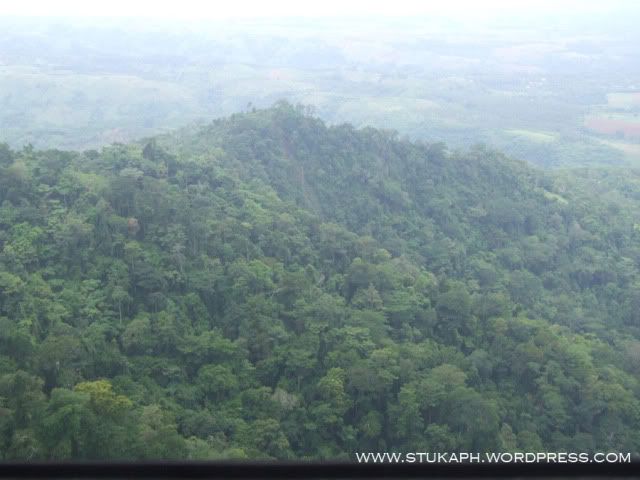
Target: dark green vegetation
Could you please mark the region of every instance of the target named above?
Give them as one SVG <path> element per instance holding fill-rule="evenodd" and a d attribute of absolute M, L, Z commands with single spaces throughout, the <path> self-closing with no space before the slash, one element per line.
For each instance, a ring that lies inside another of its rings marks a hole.
<path fill-rule="evenodd" d="M 71 152 L 0 149 L 0 452 L 2 459 L 177 458 L 348 458 L 356 451 L 640 451 L 640 238 L 639 175 L 584 170 L 569 175 L 544 173 L 485 148 L 450 154 L 443 145 L 400 142 L 393 133 L 344 125 L 330 128 L 286 103 L 271 108 L 233 116 L 198 130 L 193 129 L 135 144 L 106 146 L 102 151 Z"/>
<path fill-rule="evenodd" d="M 639 88 L 637 9 L 628 13 L 611 6 L 611 12 L 596 15 L 573 11 L 566 17 L 510 19 L 507 23 L 478 18 L 459 22 L 440 18 L 390 19 L 332 19 L 158 24 L 154 21 L 77 21 L 0 18 L 0 129 L 3 139 L 17 149 L 30 142 L 38 148 L 93 149 L 115 141 L 123 142 L 164 132 L 201 119 L 208 120 L 243 110 L 249 103 L 263 108 L 282 98 L 312 106 L 326 122 L 392 128 L 415 139 L 446 142 L 451 148 L 464 148 L 482 141 L 518 158 L 546 167 L 636 164 L 640 159 L 637 138 L 600 133 L 587 127 L 584 121 L 601 122 L 616 114 L 637 122 L 638 106 L 628 100 Z"/>

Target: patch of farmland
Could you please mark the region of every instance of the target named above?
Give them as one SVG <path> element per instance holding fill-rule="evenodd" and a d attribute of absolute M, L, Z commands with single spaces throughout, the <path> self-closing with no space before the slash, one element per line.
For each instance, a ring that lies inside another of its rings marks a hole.
<path fill-rule="evenodd" d="M 607 103 L 609 108 L 616 109 L 632 109 L 640 107 L 640 92 L 616 92 L 607 94 Z"/>
<path fill-rule="evenodd" d="M 597 133 L 607 135 L 612 135 L 621 138 L 640 138 L 640 117 L 636 116 L 609 116 L 600 115 L 598 116 L 590 116 L 585 119 L 585 127 L 590 130 Z"/>

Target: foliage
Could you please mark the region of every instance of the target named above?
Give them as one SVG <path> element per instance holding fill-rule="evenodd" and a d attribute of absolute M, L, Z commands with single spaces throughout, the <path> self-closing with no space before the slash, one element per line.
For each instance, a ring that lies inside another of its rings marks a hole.
<path fill-rule="evenodd" d="M 346 458 L 357 450 L 451 451 L 542 450 L 640 451 L 640 385 L 638 381 L 640 218 L 636 187 L 640 176 L 630 170 L 624 177 L 605 171 L 545 174 L 484 148 L 453 154 L 438 146 L 398 140 L 393 133 L 344 125 L 328 127 L 299 108 L 282 102 L 272 108 L 233 116 L 197 130 L 188 130 L 132 145 L 115 144 L 100 151 L 70 152 L 2 149 L 0 176 L 0 439 L 2 459 L 225 458 Z"/>

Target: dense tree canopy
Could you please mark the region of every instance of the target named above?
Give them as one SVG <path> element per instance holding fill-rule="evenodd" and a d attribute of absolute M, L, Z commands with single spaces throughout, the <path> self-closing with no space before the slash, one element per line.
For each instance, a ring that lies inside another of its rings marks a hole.
<path fill-rule="evenodd" d="M 446 147 L 398 140 L 393 132 L 327 125 L 283 102 L 270 109 L 236 115 L 197 130 L 188 130 L 130 145 L 115 144 L 100 151 L 71 152 L 0 149 L 0 454 L 2 459 L 225 458 L 349 458 L 355 451 L 392 450 L 417 451 L 640 451 L 640 274 L 640 209 L 637 205 L 640 174 L 609 171 L 541 172 L 482 147 L 466 152 L 449 152 Z"/>

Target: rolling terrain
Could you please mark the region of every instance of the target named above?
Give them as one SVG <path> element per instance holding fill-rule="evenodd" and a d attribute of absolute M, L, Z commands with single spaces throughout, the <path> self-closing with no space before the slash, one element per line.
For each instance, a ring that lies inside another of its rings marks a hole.
<path fill-rule="evenodd" d="M 528 19 L 508 24 L 448 23 L 434 19 L 300 20 L 223 22 L 165 25 L 158 21 L 141 22 L 17 19 L 0 19 L 0 132 L 15 149 L 30 143 L 39 148 L 87 149 L 161 133 L 192 123 L 205 124 L 212 119 L 255 107 L 267 107 L 282 98 L 312 106 L 320 117 L 331 124 L 350 123 L 357 127 L 371 126 L 394 129 L 412 139 L 446 143 L 453 149 L 484 143 L 541 167 L 637 165 L 638 65 L 635 46 L 639 41 L 634 22 L 602 30 L 607 18 L 583 25 L 575 14 L 574 24 L 564 25 L 553 19 Z"/>

